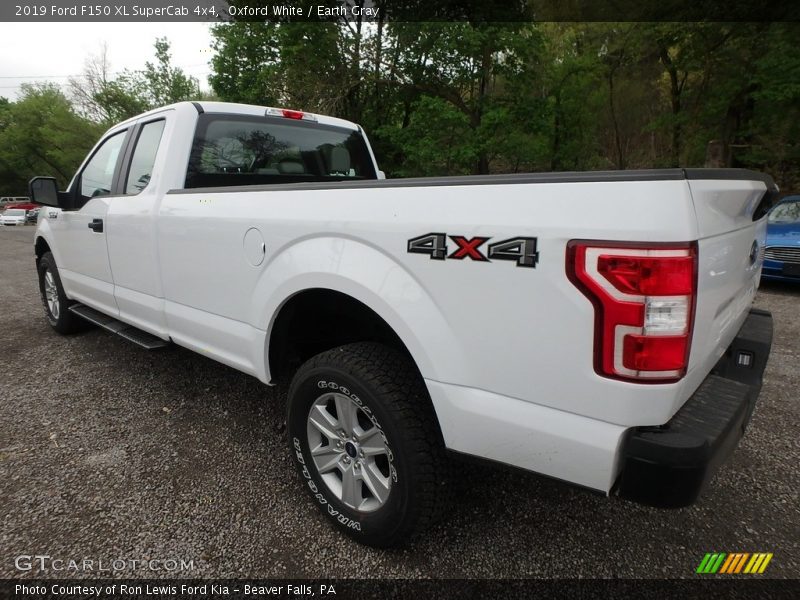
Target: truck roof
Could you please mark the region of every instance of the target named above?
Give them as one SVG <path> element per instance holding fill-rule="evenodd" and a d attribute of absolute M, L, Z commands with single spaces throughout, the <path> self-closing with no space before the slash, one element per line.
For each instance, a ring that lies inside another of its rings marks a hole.
<path fill-rule="evenodd" d="M 273 107 L 236 103 L 209 101 L 202 101 L 192 102 L 186 101 L 160 107 L 146 112 L 115 125 L 110 129 L 115 129 L 138 119 L 170 109 L 184 109 L 189 106 L 194 110 L 210 113 L 221 113 L 260 116 L 264 116 L 269 109 L 282 110 L 282 107 Z M 359 126 L 351 121 L 301 110 L 305 114 L 313 116 L 316 121 L 321 124 L 354 130 L 358 130 Z"/>

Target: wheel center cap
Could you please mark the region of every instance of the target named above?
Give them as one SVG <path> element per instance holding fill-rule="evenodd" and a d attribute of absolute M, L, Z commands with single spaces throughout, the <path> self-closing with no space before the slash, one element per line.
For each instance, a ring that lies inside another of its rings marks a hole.
<path fill-rule="evenodd" d="M 357 455 L 357 448 L 356 446 L 353 442 L 349 441 L 345 444 L 344 450 L 350 458 L 355 458 Z"/>

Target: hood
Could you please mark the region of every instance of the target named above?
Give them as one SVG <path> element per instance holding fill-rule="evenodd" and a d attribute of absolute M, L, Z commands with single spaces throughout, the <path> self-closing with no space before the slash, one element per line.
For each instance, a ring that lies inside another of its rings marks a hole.
<path fill-rule="evenodd" d="M 775 245 L 790 246 L 800 246 L 800 223 L 768 223 L 766 245 L 769 246 Z"/>

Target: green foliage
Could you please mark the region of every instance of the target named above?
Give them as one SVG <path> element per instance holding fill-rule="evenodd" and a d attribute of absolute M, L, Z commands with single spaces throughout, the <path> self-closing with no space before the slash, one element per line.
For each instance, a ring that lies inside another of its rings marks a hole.
<path fill-rule="evenodd" d="M 213 74 L 208 78 L 214 90 L 224 100 L 262 105 L 279 105 L 317 112 L 343 114 L 355 120 L 359 119 L 361 106 L 360 97 L 362 88 L 367 87 L 368 70 L 363 69 L 361 55 L 367 48 L 360 30 L 341 27 L 334 23 L 295 23 L 236 22 L 216 26 L 213 30 L 216 54 L 212 59 Z"/>
<path fill-rule="evenodd" d="M 755 168 L 762 168 L 773 173 L 786 191 L 800 190 L 800 119 L 800 51 L 798 47 L 798 26 L 793 23 L 780 23 L 772 26 L 767 37 L 761 39 L 765 51 L 756 58 L 751 72 L 752 90 L 752 116 L 747 130 L 748 138 L 752 143 L 741 152 L 740 158 L 743 164 Z"/>
<path fill-rule="evenodd" d="M 704 166 L 710 141 L 723 149 L 720 166 L 746 167 L 770 172 L 786 192 L 800 189 L 800 26 L 796 23 L 635 23 L 487 23 L 478 19 L 471 22 L 231 22 L 214 27 L 215 52 L 209 83 L 220 100 L 296 108 L 345 118 L 360 123 L 368 133 L 382 168 L 392 176 L 405 176 L 564 170 Z M 55 87 L 29 86 L 17 103 L 0 100 L 0 180 L 6 193 L 21 194 L 30 175 L 54 173 L 65 183 L 98 135 L 98 123 L 110 124 L 163 104 L 200 97 L 199 83 L 171 64 L 167 39 L 155 42 L 155 57 L 140 71 L 127 71 L 112 77 L 104 56 L 88 64 L 84 77 L 72 84 L 72 105 Z"/>
<path fill-rule="evenodd" d="M 470 126 L 468 116 L 442 99 L 423 95 L 413 106 L 413 112 L 408 126 L 404 128 L 388 127 L 380 130 L 380 134 L 396 145 L 403 149 L 405 157 L 404 163 L 389 174 L 400 177 L 469 174 L 477 157 L 479 144 L 477 136 Z"/>
<path fill-rule="evenodd" d="M 226 101 L 266 105 L 277 104 L 280 89 L 277 80 L 278 61 L 279 57 L 276 34 L 276 25 L 266 22 L 236 22 L 231 24 L 219 25 L 213 28 L 215 54 L 211 62 L 213 73 L 208 79 L 216 93 Z"/>
<path fill-rule="evenodd" d="M 798 144 L 800 61 L 796 42 L 800 26 L 793 23 L 487 23 L 465 21 L 444 23 L 400 22 L 363 27 L 358 22 L 326 23 L 221 24 L 214 31 L 218 49 L 211 84 L 222 99 L 303 108 L 359 121 L 370 134 L 383 169 L 394 176 L 554 170 L 704 166 L 710 141 L 724 146 L 723 166 L 744 166 L 769 171 L 786 187 L 800 179 Z"/>
<path fill-rule="evenodd" d="M 25 195 L 29 178 L 35 175 L 52 175 L 57 177 L 61 186 L 65 186 L 78 166 L 101 133 L 103 128 L 77 115 L 69 101 L 55 85 L 24 85 L 19 100 L 12 103 L 0 101 L 0 195 Z"/>
<path fill-rule="evenodd" d="M 127 119 L 147 111 L 152 107 L 146 96 L 142 83 L 128 74 L 123 74 L 114 80 L 106 82 L 92 95 L 92 99 L 99 107 L 103 114 L 103 121 L 110 125 Z"/>
<path fill-rule="evenodd" d="M 200 94 L 199 84 L 195 78 L 188 76 L 179 68 L 171 66 L 170 44 L 166 38 L 158 38 L 154 44 L 156 63 L 146 62 L 144 70 L 133 76 L 132 86 L 135 91 L 145 97 L 153 108 L 186 100 L 193 100 L 198 98 Z"/>
<path fill-rule="evenodd" d="M 109 77 L 109 70 L 104 56 L 88 65 L 82 79 L 71 82 L 72 98 L 68 99 L 58 87 L 48 84 L 23 86 L 20 98 L 15 103 L 0 97 L 0 195 L 27 195 L 27 180 L 36 175 L 54 175 L 63 189 L 67 185 L 80 164 L 107 126 L 161 105 L 200 97 L 199 83 L 170 64 L 169 44 L 165 38 L 155 41 L 155 62 L 147 62 L 144 71 L 126 71 L 114 78 Z"/>
<path fill-rule="evenodd" d="M 109 73 L 109 67 L 104 53 L 88 61 L 82 77 L 71 82 L 73 100 L 85 116 L 110 125 L 137 115 L 157 107 L 185 100 L 195 100 L 200 98 L 201 94 L 198 81 L 171 64 L 170 46 L 167 38 L 157 38 L 154 44 L 155 62 L 146 61 L 144 70 L 136 71 L 126 70 L 112 78 Z"/>

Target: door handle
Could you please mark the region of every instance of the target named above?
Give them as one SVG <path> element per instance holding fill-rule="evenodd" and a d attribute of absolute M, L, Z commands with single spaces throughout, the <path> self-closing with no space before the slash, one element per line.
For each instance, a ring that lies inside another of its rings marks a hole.
<path fill-rule="evenodd" d="M 103 219 L 95 218 L 88 224 L 88 228 L 92 230 L 97 233 L 103 233 Z"/>

